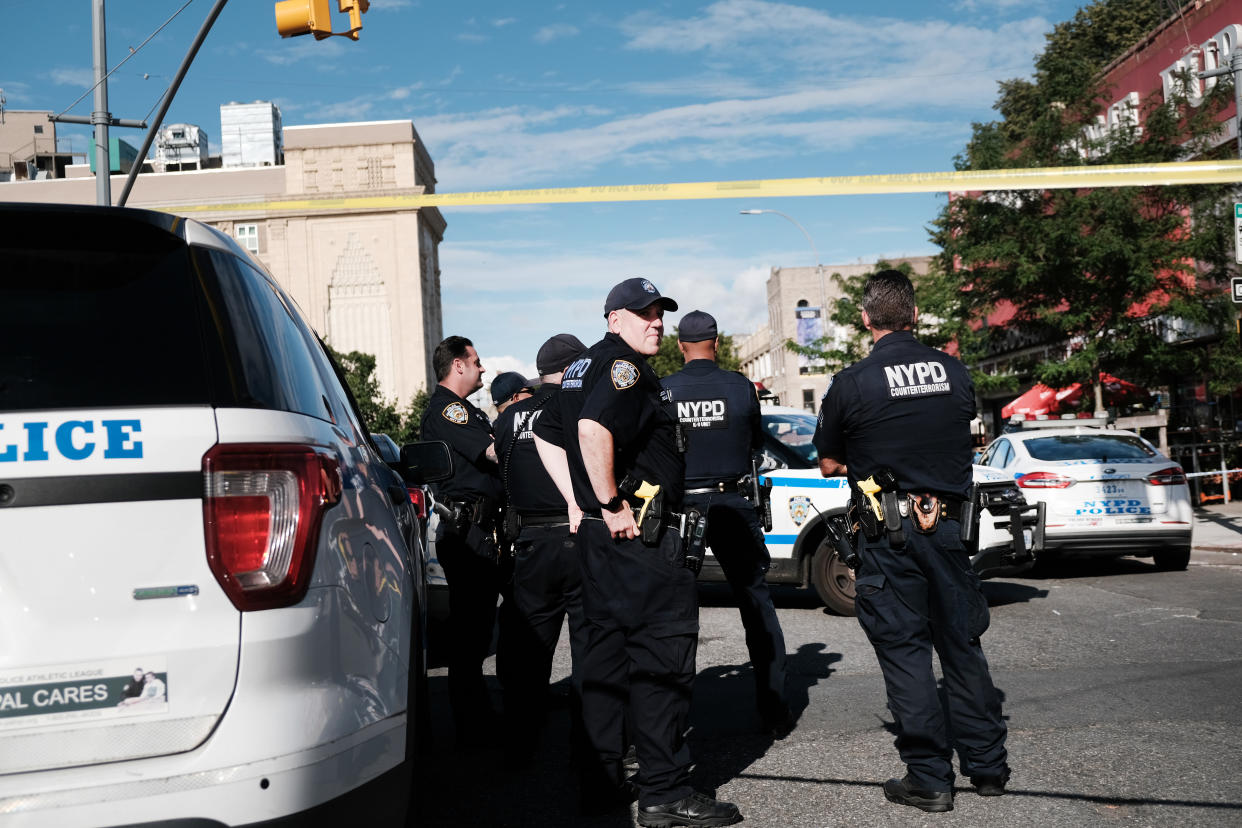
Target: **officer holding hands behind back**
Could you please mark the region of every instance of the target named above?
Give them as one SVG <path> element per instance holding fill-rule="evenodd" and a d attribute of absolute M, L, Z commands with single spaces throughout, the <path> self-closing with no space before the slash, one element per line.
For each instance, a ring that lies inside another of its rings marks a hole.
<path fill-rule="evenodd" d="M 756 686 L 756 703 L 764 732 L 782 739 L 794 725 L 785 694 L 785 645 L 783 633 L 764 577 L 771 563 L 759 517 L 760 504 L 747 499 L 740 483 L 745 477 L 749 496 L 760 490 L 748 476 L 752 474 L 752 453 L 762 447 L 763 436 L 759 403 L 754 384 L 742 374 L 720 368 L 716 363 L 719 340 L 716 319 L 697 309 L 683 316 L 678 329 L 679 348 L 686 362 L 682 370 L 661 380 L 686 436 L 685 506 L 696 507 L 708 517 L 706 540 L 725 575 L 739 606 Z"/>
<path fill-rule="evenodd" d="M 698 636 L 698 610 L 695 573 L 684 565 L 681 529 L 675 517 L 681 510 L 684 467 L 677 443 L 677 422 L 662 403 L 662 390 L 646 359 L 657 353 L 663 332 L 663 313 L 678 306 L 647 280 L 633 277 L 618 284 L 608 294 L 604 310 L 609 332 L 565 370 L 557 400 L 535 423 L 536 444 L 553 480 L 585 514 L 578 529 L 583 581 L 583 602 L 588 636 L 583 667 L 583 719 L 599 760 L 595 779 L 584 773 L 581 795 L 584 811 L 603 811 L 626 802 L 623 760 L 627 726 L 637 754 L 638 825 L 729 825 L 742 819 L 736 807 L 695 792 L 689 783 L 691 759 L 686 740 Z"/>
<path fill-rule="evenodd" d="M 575 336 L 565 333 L 553 336 L 540 347 L 535 361 L 541 380 L 533 397 L 514 388 L 526 382 L 517 373 L 500 391 L 518 398 L 503 408 L 495 423 L 497 451 L 508 504 L 505 535 L 513 540 L 513 575 L 501 611 L 500 636 L 497 652 L 497 673 L 504 690 L 505 740 L 506 761 L 517 768 L 528 763 L 536 747 L 538 733 L 546 714 L 549 682 L 562 623 L 568 616 L 571 657 L 571 741 L 576 759 L 583 760 L 589 755 L 581 725 L 582 659 L 586 644 L 577 538 L 570 530 L 571 512 L 576 526 L 582 515 L 575 502 L 568 503 L 543 466 L 535 444 L 533 427 L 557 396 L 563 371 L 587 348 Z"/>
<path fill-rule="evenodd" d="M 451 650 L 449 657 L 449 691 L 458 745 L 463 747 L 483 745 L 491 740 L 496 721 L 481 668 L 488 654 L 494 628 L 499 590 L 495 530 L 502 493 L 492 428 L 487 416 L 466 398 L 482 386 L 483 367 L 470 339 L 451 335 L 437 345 L 432 360 L 438 383 L 428 402 L 421 423 L 422 440 L 442 440 L 451 448 L 454 472 L 452 478 L 433 485 L 434 497 L 452 510 L 454 518 L 440 520 L 442 532 L 436 543 L 436 552 L 448 583 L 450 612 Z"/>
<path fill-rule="evenodd" d="M 1002 795 L 1009 775 L 1000 697 L 993 684 L 979 639 L 989 623 L 988 607 L 961 538 L 963 509 L 972 487 L 972 445 L 970 425 L 976 410 L 970 373 L 956 358 L 917 342 L 912 332 L 917 316 L 913 284 L 903 273 L 889 269 L 871 276 L 864 289 L 862 319 L 875 341 L 870 355 L 835 375 L 825 396 L 814 440 L 824 476 L 847 473 L 857 512 L 861 560 L 856 579 L 856 614 L 878 657 L 898 735 L 895 744 L 908 770 L 902 779 L 889 779 L 882 788 L 888 801 L 938 813 L 953 809 L 952 746 L 957 745 L 961 769 L 981 795 Z M 942 704 L 932 664 L 933 647 L 942 666 L 947 704 Z"/>

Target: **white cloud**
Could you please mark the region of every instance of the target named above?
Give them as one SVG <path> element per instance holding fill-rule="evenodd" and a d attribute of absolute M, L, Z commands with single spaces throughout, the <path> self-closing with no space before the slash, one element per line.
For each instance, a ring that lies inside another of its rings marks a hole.
<path fill-rule="evenodd" d="M 507 17 L 505 18 L 499 18 L 491 21 L 491 25 L 498 28 L 507 26 L 517 22 L 517 18 L 511 17 Z"/>
<path fill-rule="evenodd" d="M 473 32 L 463 32 L 456 35 L 455 37 L 458 41 L 475 44 L 487 42 L 489 40 L 488 36 Z"/>
<path fill-rule="evenodd" d="M 48 74 L 49 78 L 54 84 L 88 88 L 93 86 L 95 81 L 93 70 L 86 68 L 54 68 Z"/>
<path fill-rule="evenodd" d="M 309 35 L 284 40 L 275 48 L 257 50 L 257 54 L 268 62 L 280 66 L 285 66 L 304 61 L 313 61 L 319 69 L 327 68 L 332 60 L 343 56 L 344 45 L 337 39 L 329 38 L 319 42 Z"/>
<path fill-rule="evenodd" d="M 537 42 L 543 44 L 549 43 L 558 39 L 575 36 L 579 33 L 579 29 L 575 26 L 568 24 L 552 24 L 540 28 L 532 38 Z"/>

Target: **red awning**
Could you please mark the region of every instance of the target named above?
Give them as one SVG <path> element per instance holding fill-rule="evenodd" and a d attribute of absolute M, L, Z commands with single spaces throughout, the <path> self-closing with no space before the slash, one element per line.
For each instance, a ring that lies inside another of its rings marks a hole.
<path fill-rule="evenodd" d="M 1054 389 L 1042 384 L 1037 384 L 1002 408 L 1002 416 L 1005 420 L 1016 415 L 1027 415 L 1056 414 L 1077 404 L 1085 392 L 1081 383 L 1075 383 L 1064 388 Z M 1146 390 L 1135 384 L 1115 377 L 1102 371 L 1100 376 L 1105 404 L 1115 405 L 1144 400 L 1150 395 Z"/>

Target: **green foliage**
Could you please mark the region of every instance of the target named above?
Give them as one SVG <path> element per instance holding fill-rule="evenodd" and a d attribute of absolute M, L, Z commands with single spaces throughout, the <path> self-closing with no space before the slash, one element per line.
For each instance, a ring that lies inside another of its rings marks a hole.
<path fill-rule="evenodd" d="M 931 236 L 943 251 L 920 299 L 932 293 L 940 304 L 941 333 L 955 339 L 966 364 L 1029 344 L 1068 344 L 1060 359 L 1012 365 L 1008 375 L 975 375 L 979 390 L 1016 389 L 1020 374 L 1058 388 L 1076 381 L 1091 384 L 1100 369 L 1139 383 L 1158 384 L 1167 377 L 1210 373 L 1215 387 L 1230 388 L 1242 382 L 1242 356 L 1235 336 L 1225 337 L 1210 349 L 1185 347 L 1177 342 L 1232 328 L 1234 311 L 1221 285 L 1227 282 L 1233 199 L 1227 186 L 1170 186 L 1087 190 L 1012 190 L 950 200 L 933 224 Z M 1221 80 L 1198 107 L 1191 107 L 1182 96 L 1163 104 L 1156 95 L 1140 104 L 1141 128 L 1089 129 L 1118 93 L 1101 85 L 1100 71 L 1170 13 L 1168 4 L 1154 0 L 1096 0 L 1049 34 L 1046 52 L 1036 60 L 1035 80 L 1002 82 L 996 107 L 1003 121 L 974 125 L 972 138 L 957 162 L 958 169 L 1148 163 L 1181 160 L 1190 152 L 1201 157 L 1227 154 L 1233 146 L 1209 150 L 1220 138 L 1216 117 L 1232 98 L 1232 84 Z M 1003 325 L 986 324 L 999 312 Z"/>
<path fill-rule="evenodd" d="M 420 422 L 430 396 L 426 389 L 419 390 L 404 409 L 398 407 L 395 401 L 384 399 L 375 373 L 376 359 L 373 355 L 356 351 L 343 354 L 327 346 L 330 356 L 336 361 L 355 400 L 364 424 L 369 431 L 388 434 L 399 446 L 418 440 Z"/>
<path fill-rule="evenodd" d="M 678 347 L 677 328 L 675 327 L 671 334 L 666 331 L 661 340 L 658 353 L 648 358 L 648 363 L 655 371 L 658 377 L 662 378 L 677 372 L 685 365 Z M 732 335 L 721 333 L 719 337 L 717 364 L 725 370 L 736 371 L 740 369 L 740 362 L 734 344 Z"/>

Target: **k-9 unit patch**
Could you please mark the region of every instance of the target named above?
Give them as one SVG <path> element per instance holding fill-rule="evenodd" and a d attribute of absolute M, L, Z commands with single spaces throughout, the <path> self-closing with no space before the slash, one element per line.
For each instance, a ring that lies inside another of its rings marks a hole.
<path fill-rule="evenodd" d="M 618 359 L 613 364 L 611 370 L 611 379 L 614 386 L 617 390 L 623 390 L 632 387 L 638 381 L 639 375 L 639 369 L 632 363 L 625 360 Z"/>
<path fill-rule="evenodd" d="M 789 498 L 788 505 L 791 518 L 796 526 L 800 526 L 805 521 L 809 514 L 812 506 L 811 498 L 806 496 L 794 496 Z"/>
<path fill-rule="evenodd" d="M 468 414 L 464 405 L 459 402 L 453 402 L 446 406 L 442 412 L 442 416 L 447 420 L 458 425 L 465 425 L 468 421 Z"/>

